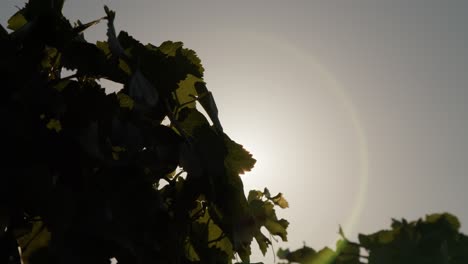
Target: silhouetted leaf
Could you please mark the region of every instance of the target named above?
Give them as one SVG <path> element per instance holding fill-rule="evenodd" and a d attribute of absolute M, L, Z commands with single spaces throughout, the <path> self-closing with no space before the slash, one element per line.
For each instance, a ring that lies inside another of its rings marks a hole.
<path fill-rule="evenodd" d="M 251 190 L 250 192 L 249 190 L 248 201 L 249 203 L 255 200 L 261 200 L 262 196 L 263 198 L 263 193 L 261 191 L 255 190 Z"/>
<path fill-rule="evenodd" d="M 143 103 L 151 107 L 156 105 L 158 103 L 159 97 L 156 89 L 145 77 L 139 69 L 137 69 L 130 79 L 129 88 L 129 95 L 133 98 L 138 102 Z"/>
<path fill-rule="evenodd" d="M 225 134 L 224 140 L 227 150 L 227 155 L 224 162 L 227 170 L 231 171 L 235 174 L 243 174 L 249 171 L 253 168 L 256 161 L 248 151 L 244 149 L 242 145 L 238 144 L 232 140 Z"/>
<path fill-rule="evenodd" d="M 53 86 L 57 91 L 61 92 L 69 85 L 71 81 L 69 80 L 63 80 L 61 81 L 60 81 L 56 84 Z"/>
<path fill-rule="evenodd" d="M 117 38 L 117 36 L 114 25 L 115 13 L 115 12 L 111 10 L 106 6 L 104 6 L 104 9 L 106 13 L 108 22 L 108 31 L 107 29 L 108 44 L 111 51 L 114 55 L 118 57 L 125 53 Z"/>
<path fill-rule="evenodd" d="M 360 260 L 360 248 L 358 244 L 350 242 L 346 240 L 339 240 L 336 246 L 338 254 L 336 258 L 336 260 L 337 264 L 358 264 L 360 263 L 359 258 Z"/>
<path fill-rule="evenodd" d="M 73 29 L 75 33 L 81 33 L 90 27 L 95 25 L 102 21 L 104 19 L 106 19 L 106 17 L 102 17 L 102 18 L 95 20 L 92 21 L 85 24 L 79 23 L 80 24 Z"/>
<path fill-rule="evenodd" d="M 177 51 L 183 47 L 183 43 L 182 42 L 164 41 L 159 47 L 159 49 L 160 51 L 168 56 L 174 57 L 175 56 Z"/>
<path fill-rule="evenodd" d="M 29 261 L 30 256 L 40 249 L 48 247 L 50 239 L 51 239 L 51 235 L 47 228 L 42 221 L 38 221 L 33 224 L 30 233 L 20 237 L 17 237 L 18 244 L 21 249 L 21 253 L 23 261 L 27 264 Z"/>
<path fill-rule="evenodd" d="M 4 151 L 2 197 L 8 197 L 6 207 L 13 216 L 5 220 L 26 250 L 23 255 L 31 264 L 73 262 L 80 263 L 108 263 L 111 256 L 121 263 L 231 263 L 236 254 L 247 264 L 251 258 L 251 242 L 255 238 L 264 254 L 271 243 L 260 229 L 266 227 L 268 232 L 285 240 L 288 222 L 283 219 L 278 220 L 273 209 L 274 204 L 284 208 L 287 204 L 282 195 L 268 199 L 260 191 L 246 199 L 240 174 L 252 169 L 255 163 L 251 154 L 224 134 L 213 95 L 205 86 L 201 61 L 193 50 L 184 48 L 181 42 L 164 42 L 158 47 L 151 44 L 144 45 L 124 31 L 117 33 L 114 25 L 115 13 L 105 6 L 108 23 L 107 40 L 89 44 L 82 33 L 101 19 L 84 24 L 78 20 L 73 27 L 62 13 L 63 0 L 29 0 L 25 7 L 10 19 L 8 27 L 16 32 L 9 33 L 0 27 L 0 45 L 6 53 L 0 65 L 5 74 L 5 101 L 0 107 L 6 118 Z M 103 79 L 124 84 L 122 91 L 108 94 L 98 83 Z M 41 223 L 44 227 L 28 246 L 21 239 L 34 236 L 35 228 L 28 227 L 32 223 Z M 196 109 L 196 100 L 206 109 L 207 117 Z M 77 71 L 66 77 L 62 76 L 62 69 Z M 170 121 L 169 127 L 160 124 L 166 116 Z"/>
<path fill-rule="evenodd" d="M 205 83 L 200 81 L 200 82 L 195 83 L 195 88 L 199 96 L 198 99 L 199 102 L 205 110 L 209 116 L 218 132 L 223 132 L 223 129 L 220 121 L 218 115 L 218 109 L 213 96 L 211 92 L 207 90 Z"/>
<path fill-rule="evenodd" d="M 177 90 L 175 92 L 175 97 L 179 105 L 184 107 L 195 108 L 197 95 L 198 95 L 195 88 L 195 83 L 203 80 L 190 74 L 188 75 L 187 75 L 186 79 L 179 82 Z M 180 107 L 179 110 L 181 109 Z"/>
<path fill-rule="evenodd" d="M 21 12 L 17 12 L 16 14 L 11 17 L 8 21 L 8 28 L 15 31 L 19 29 L 28 23 L 28 22 L 24 16 Z"/>
<path fill-rule="evenodd" d="M 200 261 L 200 258 L 192 244 L 189 239 L 188 237 L 185 242 L 185 247 L 186 257 L 189 261 L 193 262 Z"/>
<path fill-rule="evenodd" d="M 124 93 L 121 92 L 117 94 L 117 95 L 119 99 L 119 103 L 122 108 L 127 108 L 131 110 L 133 109 L 134 105 L 134 100 L 129 96 Z"/>
<path fill-rule="evenodd" d="M 267 251 L 269 245 L 271 245 L 271 241 L 263 234 L 261 232 L 257 232 L 254 237 L 255 237 L 255 241 L 256 240 L 263 255 L 265 255 Z"/>
<path fill-rule="evenodd" d="M 96 43 L 96 47 L 98 47 L 106 56 L 110 56 L 111 54 L 110 48 L 108 42 L 104 41 L 97 41 Z"/>
<path fill-rule="evenodd" d="M 303 247 L 292 252 L 288 250 L 289 249 L 283 250 L 281 247 L 277 252 L 277 256 L 281 259 L 287 260 L 291 263 L 292 262 L 297 263 L 306 264 L 312 263 L 311 261 L 313 260 L 317 253 L 314 249 L 311 248 L 304 245 Z"/>
<path fill-rule="evenodd" d="M 53 118 L 51 119 L 50 119 L 46 126 L 49 130 L 53 130 L 58 133 L 59 132 L 63 129 L 62 128 L 60 120 L 58 120 Z"/>
<path fill-rule="evenodd" d="M 123 71 L 128 75 L 130 76 L 132 73 L 132 72 L 128 64 L 121 58 L 119 58 L 119 68 Z"/>
<path fill-rule="evenodd" d="M 190 109 L 186 108 L 185 110 L 180 113 L 180 123 L 181 127 L 183 130 L 183 132 L 190 136 L 194 136 L 196 130 L 201 127 L 203 126 L 207 126 L 209 125 L 208 121 L 204 115 L 196 110 L 197 109 Z"/>
<path fill-rule="evenodd" d="M 442 213 L 444 214 L 435 214 L 427 215 L 426 218 L 426 222 L 431 223 L 435 223 L 439 221 L 444 220 L 448 222 L 455 231 L 459 230 L 460 226 L 461 226 L 459 221 L 456 217 L 452 215 L 447 213 Z"/>
<path fill-rule="evenodd" d="M 289 207 L 289 203 L 287 201 L 284 197 L 282 193 L 279 193 L 279 194 L 271 198 L 271 199 L 275 205 L 277 205 L 282 208 L 284 209 Z"/>
<path fill-rule="evenodd" d="M 200 75 L 202 76 L 204 72 L 204 69 L 201 63 L 201 61 L 199 57 L 197 55 L 195 51 L 188 49 L 182 49 L 181 54 L 185 57 L 196 67 Z"/>

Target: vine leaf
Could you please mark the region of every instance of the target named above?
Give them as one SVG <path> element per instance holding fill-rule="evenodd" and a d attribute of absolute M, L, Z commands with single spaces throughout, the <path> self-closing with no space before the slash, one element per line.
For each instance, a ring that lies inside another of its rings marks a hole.
<path fill-rule="evenodd" d="M 235 254 L 248 264 L 254 237 L 264 255 L 272 241 L 260 229 L 265 226 L 268 232 L 285 240 L 288 221 L 276 217 L 273 206 L 285 207 L 288 202 L 281 196 L 268 198 L 261 192 L 254 192 L 246 199 L 242 181 L 239 175 L 251 170 L 257 162 L 247 150 L 224 134 L 214 96 L 206 87 L 203 77 L 204 69 L 195 51 L 184 48 L 182 42 L 164 42 L 158 47 L 151 44 L 144 45 L 125 32 L 116 32 L 114 11 L 104 6 L 108 26 L 104 42 L 88 43 L 82 33 L 104 18 L 84 24 L 79 20 L 72 26 L 62 13 L 63 0 L 29 0 L 27 4 L 8 21 L 8 31 L 0 26 L 0 43 L 6 52 L 1 64 L 7 89 L 4 103 L 0 107 L 7 114 L 5 153 L 14 153 L 4 158 L 6 185 L 7 208 L 11 208 L 11 217 L 0 220 L 0 225 L 8 228 L 8 234 L 15 237 L 24 250 L 23 257 L 32 264 L 72 260 L 78 263 L 107 262 L 111 253 L 119 262 L 140 263 L 232 263 Z M 104 79 L 125 85 L 119 92 L 107 94 L 99 82 Z M 62 78 L 62 69 L 77 70 L 72 74 Z M 166 117 L 170 119 L 170 126 L 161 124 Z M 197 110 L 197 102 L 204 108 L 204 113 Z M 41 229 L 34 224 L 43 220 Z M 14 246 L 8 253 L 17 251 L 13 238 Z M 15 166 L 18 162 L 32 166 Z"/>
<path fill-rule="evenodd" d="M 256 232 L 254 236 L 257 243 L 258 244 L 261 251 L 263 255 L 265 255 L 267 251 L 269 245 L 271 245 L 271 241 L 262 233 L 259 231 L 257 232 Z"/>
<path fill-rule="evenodd" d="M 256 162 L 252 155 L 239 144 L 230 139 L 225 133 L 224 135 L 224 140 L 227 150 L 227 155 L 224 161 L 226 169 L 232 172 L 237 175 L 242 174 L 251 170 L 254 166 Z"/>
<path fill-rule="evenodd" d="M 303 247 L 291 252 L 289 249 L 285 249 L 279 248 L 277 252 L 277 256 L 281 259 L 288 260 L 289 262 L 298 263 L 313 263 L 314 258 L 317 256 L 317 252 L 313 249 L 304 245 Z M 321 264 L 321 262 L 317 262 L 319 263 Z"/>
<path fill-rule="evenodd" d="M 168 56 L 172 57 L 176 56 L 177 51 L 183 47 L 183 43 L 182 42 L 164 41 L 159 47 L 159 49 L 160 51 Z"/>
<path fill-rule="evenodd" d="M 96 43 L 96 47 L 100 49 L 104 54 L 107 57 L 111 55 L 111 51 L 109 45 L 107 41 L 97 41 Z"/>
<path fill-rule="evenodd" d="M 336 248 L 338 253 L 337 257 L 337 261 L 338 263 L 349 264 L 359 264 L 360 250 L 359 244 L 353 243 L 346 240 L 339 240 L 338 242 L 337 240 Z"/>
<path fill-rule="evenodd" d="M 178 83 L 178 87 L 175 92 L 174 96 L 178 103 L 179 107 L 179 111 L 184 107 L 195 108 L 196 106 L 196 99 L 198 95 L 198 94 L 195 88 L 195 83 L 202 81 L 204 81 L 202 79 L 195 76 L 191 74 L 188 74 L 186 78 Z"/>
<path fill-rule="evenodd" d="M 287 241 L 287 232 L 286 230 L 289 224 L 288 220 L 282 219 L 278 220 L 274 208 L 273 210 L 274 205 L 270 202 L 266 202 L 263 207 L 265 211 L 264 212 L 266 217 L 265 224 L 264 224 L 267 229 L 271 234 L 275 235 L 280 236 L 283 241 Z"/>
<path fill-rule="evenodd" d="M 133 75 L 130 80 L 129 87 L 129 95 L 137 102 L 142 103 L 151 107 L 155 106 L 158 102 L 159 98 L 157 91 L 153 86 L 146 78 L 140 70 L 141 69 L 137 69 Z"/>
<path fill-rule="evenodd" d="M 279 206 L 280 208 L 284 209 L 289 207 L 289 203 L 287 201 L 284 197 L 282 193 L 278 193 L 277 195 L 271 198 L 271 200 L 274 204 Z"/>
<path fill-rule="evenodd" d="M 211 92 L 206 88 L 206 84 L 203 82 L 199 82 L 195 83 L 196 92 L 200 95 L 199 100 L 198 100 L 209 116 L 218 132 L 223 132 L 223 129 L 220 121 L 218 115 L 218 109 L 215 102 L 214 98 Z"/>
<path fill-rule="evenodd" d="M 261 200 L 262 196 L 263 198 L 263 193 L 261 191 L 255 190 L 250 190 L 249 193 L 248 198 L 248 202 L 250 203 L 255 200 Z"/>
<path fill-rule="evenodd" d="M 208 247 L 212 248 L 216 248 L 224 252 L 228 257 L 230 259 L 234 257 L 233 247 L 229 239 L 225 235 L 222 229 L 212 220 L 208 210 L 205 210 L 204 215 L 197 220 L 197 222 L 206 225 L 207 233 L 207 239 Z"/>
<path fill-rule="evenodd" d="M 125 108 L 127 108 L 131 110 L 133 109 L 134 105 L 135 104 L 133 99 L 128 95 L 122 92 L 119 92 L 117 95 L 117 96 L 119 100 L 120 107 Z"/>
<path fill-rule="evenodd" d="M 200 258 L 193 245 L 190 241 L 189 237 L 187 237 L 185 243 L 185 249 L 186 257 L 189 261 L 193 262 L 200 261 Z"/>
<path fill-rule="evenodd" d="M 456 231 L 460 229 L 461 225 L 459 221 L 456 217 L 452 215 L 447 213 L 442 213 L 444 214 L 435 214 L 427 215 L 426 218 L 426 222 L 431 223 L 435 223 L 441 220 L 444 220 L 448 222 L 453 229 L 454 230 Z"/>
<path fill-rule="evenodd" d="M 8 24 L 7 28 L 11 29 L 11 30 L 15 31 L 19 29 L 28 23 L 28 22 L 24 16 L 21 12 L 22 11 L 19 11 L 8 20 Z"/>
<path fill-rule="evenodd" d="M 132 71 L 129 65 L 121 58 L 119 58 L 119 65 L 118 65 L 120 69 L 128 75 L 131 75 L 132 73 Z"/>
<path fill-rule="evenodd" d="M 201 77 L 202 75 L 203 77 L 204 70 L 203 66 L 202 66 L 200 58 L 197 56 L 196 52 L 190 49 L 185 49 L 184 47 L 181 51 L 182 55 L 186 57 L 197 69 Z"/>
<path fill-rule="evenodd" d="M 21 255 L 26 264 L 29 263 L 29 259 L 31 255 L 32 255 L 39 250 L 43 249 L 48 247 L 51 236 L 51 234 L 45 225 L 42 221 L 37 221 L 32 224 L 32 228 L 30 232 L 20 237 L 17 237 L 18 244 L 22 251 Z"/>
<path fill-rule="evenodd" d="M 53 118 L 51 119 L 50 119 L 46 126 L 49 130 L 53 130 L 58 133 L 62 130 L 62 126 L 60 120 L 58 120 Z"/>
<path fill-rule="evenodd" d="M 52 87 L 55 89 L 60 92 L 61 92 L 72 82 L 69 80 L 64 80 L 60 81 Z"/>
<path fill-rule="evenodd" d="M 190 137 L 194 137 L 197 129 L 201 129 L 200 128 L 205 126 L 209 126 L 209 123 L 205 116 L 197 110 L 189 108 L 185 108 L 180 112 L 179 117 L 179 121 L 180 127 L 184 130 L 179 132 L 184 133 Z"/>
<path fill-rule="evenodd" d="M 111 10 L 106 6 L 104 6 L 104 9 L 107 16 L 108 24 L 108 28 L 107 32 L 108 40 L 109 47 L 113 54 L 118 57 L 122 56 L 124 54 L 124 50 L 120 44 L 118 39 L 117 38 L 116 31 L 114 26 L 115 12 Z"/>
<path fill-rule="evenodd" d="M 73 31 L 76 33 L 81 33 L 91 27 L 101 22 L 102 20 L 108 18 L 106 17 L 102 17 L 102 18 L 89 22 L 85 24 L 83 24 L 80 22 L 79 21 L 77 26 L 73 28 Z"/>
<path fill-rule="evenodd" d="M 260 198 L 265 194 L 259 191 L 251 191 L 249 194 L 249 207 L 250 211 L 254 217 L 257 230 L 256 232 L 260 232 L 260 228 L 263 226 L 267 229 L 270 234 L 281 237 L 282 241 L 287 241 L 287 229 L 289 222 L 284 219 L 278 220 L 274 208 L 274 204 L 269 200 L 264 201 Z M 259 236 L 257 240 L 260 249 L 264 248 L 266 242 L 256 233 L 254 234 Z"/>
<path fill-rule="evenodd" d="M 289 224 L 289 222 L 287 220 L 283 219 L 277 220 L 271 219 L 267 219 L 264 225 L 266 228 L 271 234 L 279 236 L 283 241 L 287 241 L 287 232 L 286 230 Z"/>
<path fill-rule="evenodd" d="M 183 43 L 181 42 L 165 41 L 159 46 L 158 50 L 160 51 L 167 56 L 172 57 L 174 57 L 178 55 L 178 53 L 188 59 L 189 62 L 196 67 L 199 76 L 203 76 L 204 70 L 203 66 L 202 66 L 200 58 L 197 56 L 196 52 L 190 49 L 183 48 Z"/>

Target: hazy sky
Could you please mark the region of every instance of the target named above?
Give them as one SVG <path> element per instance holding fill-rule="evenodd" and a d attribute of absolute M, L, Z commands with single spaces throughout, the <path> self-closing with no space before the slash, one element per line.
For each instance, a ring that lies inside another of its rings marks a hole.
<path fill-rule="evenodd" d="M 450 212 L 460 216 L 463 232 L 468 233 L 468 174 L 468 1 L 446 0 L 383 0 L 259 1 L 222 1 L 68 0 L 64 12 L 72 20 L 90 21 L 105 15 L 102 7 L 105 3 L 117 12 L 116 24 L 117 30 L 125 30 L 143 42 L 158 45 L 165 40 L 179 40 L 198 53 L 206 70 L 205 79 L 217 102 L 221 120 L 231 137 L 252 151 L 258 162 L 253 172 L 243 176 L 246 189 L 269 187 L 272 193 L 282 191 L 290 203 L 290 208 L 277 213 L 290 221 L 288 244 L 275 243 L 275 251 L 280 246 L 300 247 L 303 242 L 313 247 L 332 246 L 337 238 L 338 225 L 342 224 L 349 237 L 354 239 L 358 232 L 370 233 L 389 226 L 391 217 L 413 219 L 435 212 Z M 24 1 L 3 0 L 0 4 L 1 23 L 5 25 L 8 18 Z M 86 38 L 92 42 L 105 39 L 105 22 L 87 32 Z M 271 251 L 264 260 L 257 253 L 254 259 L 273 263 Z"/>

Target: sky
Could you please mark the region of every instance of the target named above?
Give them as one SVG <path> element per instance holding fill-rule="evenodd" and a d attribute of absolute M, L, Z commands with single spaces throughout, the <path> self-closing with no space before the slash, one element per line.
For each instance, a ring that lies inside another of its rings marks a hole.
<path fill-rule="evenodd" d="M 275 251 L 280 247 L 299 248 L 304 243 L 315 248 L 334 245 L 340 224 L 350 239 L 355 239 L 358 233 L 371 233 L 390 226 L 391 218 L 414 220 L 429 213 L 448 212 L 458 215 L 464 233 L 468 233 L 468 211 L 466 207 L 468 180 L 468 65 L 468 1 L 458 0 L 439 1 L 433 0 L 355 0 L 351 1 L 323 0 L 190 1 L 172 0 L 159 1 L 141 0 L 67 0 L 63 13 L 72 20 L 90 21 L 106 15 L 102 7 L 105 3 L 118 14 L 115 23 L 117 30 L 125 30 L 142 42 L 158 45 L 164 40 L 183 41 L 186 47 L 195 50 L 201 59 L 205 69 L 205 80 L 217 103 L 221 120 L 227 134 L 250 150 L 258 161 L 253 171 L 242 176 L 246 190 L 269 188 L 272 193 L 283 192 L 291 207 L 276 213 L 290 221 L 288 243 L 274 242 Z M 24 1 L 3 0 L 0 4 L 0 24 L 5 25 L 9 17 Z M 85 35 L 88 41 L 105 40 L 105 22 L 87 31 Z M 273 264 L 273 252 L 269 252 L 264 259 L 256 250 L 252 259 Z"/>

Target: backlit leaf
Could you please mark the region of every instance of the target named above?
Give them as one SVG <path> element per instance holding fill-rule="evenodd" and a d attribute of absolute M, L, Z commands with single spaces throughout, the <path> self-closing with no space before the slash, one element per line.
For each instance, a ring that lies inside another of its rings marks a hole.
<path fill-rule="evenodd" d="M 359 263 L 360 249 L 359 245 L 345 240 L 339 240 L 336 246 L 338 254 L 337 259 L 338 263 L 346 264 Z"/>
<path fill-rule="evenodd" d="M 461 225 L 458 219 L 458 218 L 452 215 L 447 213 L 442 213 L 444 214 L 435 214 L 427 215 L 426 217 L 426 221 L 429 223 L 435 223 L 443 219 L 444 220 L 448 222 L 454 230 L 460 230 L 458 229 L 462 226 Z"/>
<path fill-rule="evenodd" d="M 326 247 L 319 251 L 318 251 L 314 257 L 314 261 L 310 263 L 313 264 L 332 264 L 336 257 L 336 253 L 334 251 L 327 247 Z M 341 263 L 337 262 L 336 264 L 343 264 L 345 263 Z M 354 264 L 360 264 L 362 263 L 358 262 Z"/>
<path fill-rule="evenodd" d="M 180 125 L 181 127 L 184 131 L 183 132 L 190 136 L 194 136 L 195 130 L 203 126 L 207 126 L 210 124 L 209 123 L 205 116 L 201 113 L 195 109 L 190 109 L 186 108 L 185 110 L 180 113 Z"/>
<path fill-rule="evenodd" d="M 194 262 L 196 261 L 200 261 L 200 258 L 198 254 L 190 241 L 191 240 L 187 237 L 187 238 L 185 242 L 185 248 L 186 258 L 190 261 Z"/>
<path fill-rule="evenodd" d="M 209 116 L 218 132 L 223 132 L 223 129 L 220 121 L 218 115 L 218 109 L 212 93 L 207 89 L 205 83 L 200 81 L 194 84 L 195 86 L 196 91 L 199 95 L 198 100 Z"/>
<path fill-rule="evenodd" d="M 271 241 L 264 235 L 260 232 L 257 232 L 254 237 L 255 237 L 255 241 L 256 240 L 263 255 L 265 255 L 269 245 L 271 245 Z"/>
<path fill-rule="evenodd" d="M 119 68 L 123 71 L 128 75 L 130 76 L 131 74 L 131 70 L 128 64 L 121 58 L 119 58 Z"/>
<path fill-rule="evenodd" d="M 176 91 L 175 92 L 175 97 L 179 105 L 184 107 L 195 108 L 196 104 L 197 92 L 195 88 L 195 83 L 203 81 L 201 78 L 196 77 L 193 75 L 189 74 L 186 78 L 178 83 L 178 87 Z"/>
<path fill-rule="evenodd" d="M 228 153 L 225 159 L 224 163 L 227 170 L 232 172 L 236 174 L 243 174 L 251 170 L 255 166 L 256 161 L 248 151 L 243 148 L 243 146 L 237 143 L 232 140 L 225 134 L 224 140 Z"/>
<path fill-rule="evenodd" d="M 107 18 L 105 17 L 101 18 L 87 23 L 86 24 L 82 24 L 81 21 L 78 26 L 73 29 L 75 33 L 80 33 L 84 31 L 90 27 L 95 25 L 99 23 L 102 20 Z"/>
<path fill-rule="evenodd" d="M 31 264 L 64 262 L 85 263 L 105 263 L 114 257 L 118 262 L 140 263 L 232 263 L 235 255 L 248 264 L 251 256 L 251 244 L 254 237 L 264 255 L 272 243 L 267 237 L 272 234 L 286 240 L 288 221 L 276 217 L 274 206 L 286 207 L 287 203 L 282 196 L 272 198 L 259 191 L 251 192 L 247 201 L 240 175 L 252 169 L 256 161 L 250 153 L 223 133 L 217 106 L 212 92 L 207 89 L 203 77 L 204 69 L 195 51 L 184 48 L 182 42 L 164 42 L 158 48 L 152 44 L 145 45 L 125 32 L 115 33 L 115 13 L 106 6 L 107 40 L 87 43 L 82 32 L 102 19 L 85 24 L 78 21 L 73 27 L 61 11 L 63 0 L 30 0 L 23 9 L 10 19 L 8 26 L 16 32 L 9 33 L 0 26 L 0 38 L 4 51 L 5 101 L 1 110 L 6 113 L 5 168 L 2 194 L 11 217 L 0 220 L 2 228 L 12 229 Z M 124 85 L 119 92 L 107 93 L 99 83 L 102 79 Z M 43 219 L 49 229 L 37 230 L 37 225 L 31 230 L 30 223 L 40 223 Z M 73 70 L 72 75 L 62 78 L 62 69 Z M 196 109 L 197 101 L 203 106 L 206 116 Z M 171 122 L 167 127 L 160 124 L 166 118 Z M 269 233 L 260 233 L 264 226 Z M 184 173 L 175 175 L 181 167 Z"/>
<path fill-rule="evenodd" d="M 391 231 L 381 231 L 378 235 L 378 239 L 380 243 L 384 244 L 392 242 L 394 239 L 394 233 Z"/>
<path fill-rule="evenodd" d="M 129 95 L 137 101 L 151 107 L 156 105 L 159 99 L 159 95 L 156 89 L 148 80 L 138 68 L 130 79 L 129 88 Z"/>
<path fill-rule="evenodd" d="M 108 42 L 104 41 L 97 41 L 96 43 L 96 47 L 97 47 L 107 56 L 109 56 L 111 53 L 110 48 L 108 44 Z"/>
<path fill-rule="evenodd" d="M 63 80 L 57 83 L 57 84 L 53 86 L 57 91 L 61 92 L 69 85 L 71 81 L 69 80 Z"/>
<path fill-rule="evenodd" d="M 289 222 L 284 219 L 276 220 L 270 219 L 266 219 L 265 224 L 266 229 L 272 234 L 275 235 L 280 236 L 283 241 L 287 241 L 287 232 L 286 230 L 289 224 Z"/>
<path fill-rule="evenodd" d="M 251 190 L 250 192 L 249 190 L 248 201 L 249 203 L 253 201 L 254 200 L 259 200 L 263 197 L 263 193 L 261 191 L 255 190 Z"/>
<path fill-rule="evenodd" d="M 289 249 L 283 250 L 281 247 L 277 252 L 277 256 L 281 259 L 287 260 L 291 263 L 318 264 L 327 264 L 329 263 L 313 262 L 313 261 L 317 255 L 317 252 L 313 249 L 304 245 L 303 247 L 291 252 Z"/>
<path fill-rule="evenodd" d="M 289 205 L 287 201 L 284 197 L 282 193 L 280 193 L 274 197 L 271 198 L 271 199 L 274 203 L 274 204 L 279 206 L 284 209 L 289 207 Z"/>
<path fill-rule="evenodd" d="M 51 239 L 51 234 L 47 228 L 42 221 L 38 221 L 33 223 L 31 231 L 25 235 L 21 236 L 22 237 L 17 237 L 18 244 L 22 251 L 21 255 L 24 262 L 29 264 L 29 259 L 32 254 L 39 250 L 48 246 Z"/>
<path fill-rule="evenodd" d="M 201 61 L 199 57 L 197 55 L 195 51 L 188 49 L 182 49 L 182 54 L 195 66 L 196 66 L 200 75 L 203 75 L 204 69 L 201 63 Z"/>
<path fill-rule="evenodd" d="M 53 119 L 50 119 L 46 126 L 49 130 L 53 130 L 58 133 L 59 132 L 62 130 L 61 122 L 59 120 L 55 119 L 51 118 Z"/>
<path fill-rule="evenodd" d="M 104 6 L 104 9 L 106 13 L 108 22 L 108 28 L 107 32 L 108 40 L 108 44 L 111 51 L 114 55 L 118 57 L 122 56 L 123 53 L 124 55 L 124 50 L 120 44 L 116 34 L 115 28 L 114 26 L 115 12 L 111 10 L 106 6 Z"/>
<path fill-rule="evenodd" d="M 119 100 L 120 107 L 124 108 L 128 108 L 128 109 L 132 110 L 134 106 L 134 102 L 132 98 L 129 96 L 121 92 L 117 94 L 117 96 Z"/>
<path fill-rule="evenodd" d="M 178 50 L 183 47 L 183 43 L 181 42 L 165 41 L 159 46 L 159 50 L 165 54 L 169 56 L 174 57 L 176 54 L 177 50 Z"/>
<path fill-rule="evenodd" d="M 19 11 L 8 20 L 8 24 L 7 28 L 8 28 L 15 31 L 19 29 L 28 23 L 28 22 L 21 12 Z"/>
<path fill-rule="evenodd" d="M 41 66 L 46 69 L 51 68 L 55 65 L 56 57 L 58 55 L 59 55 L 57 49 L 52 47 L 46 47 L 44 51 L 44 56 L 41 62 Z"/>

